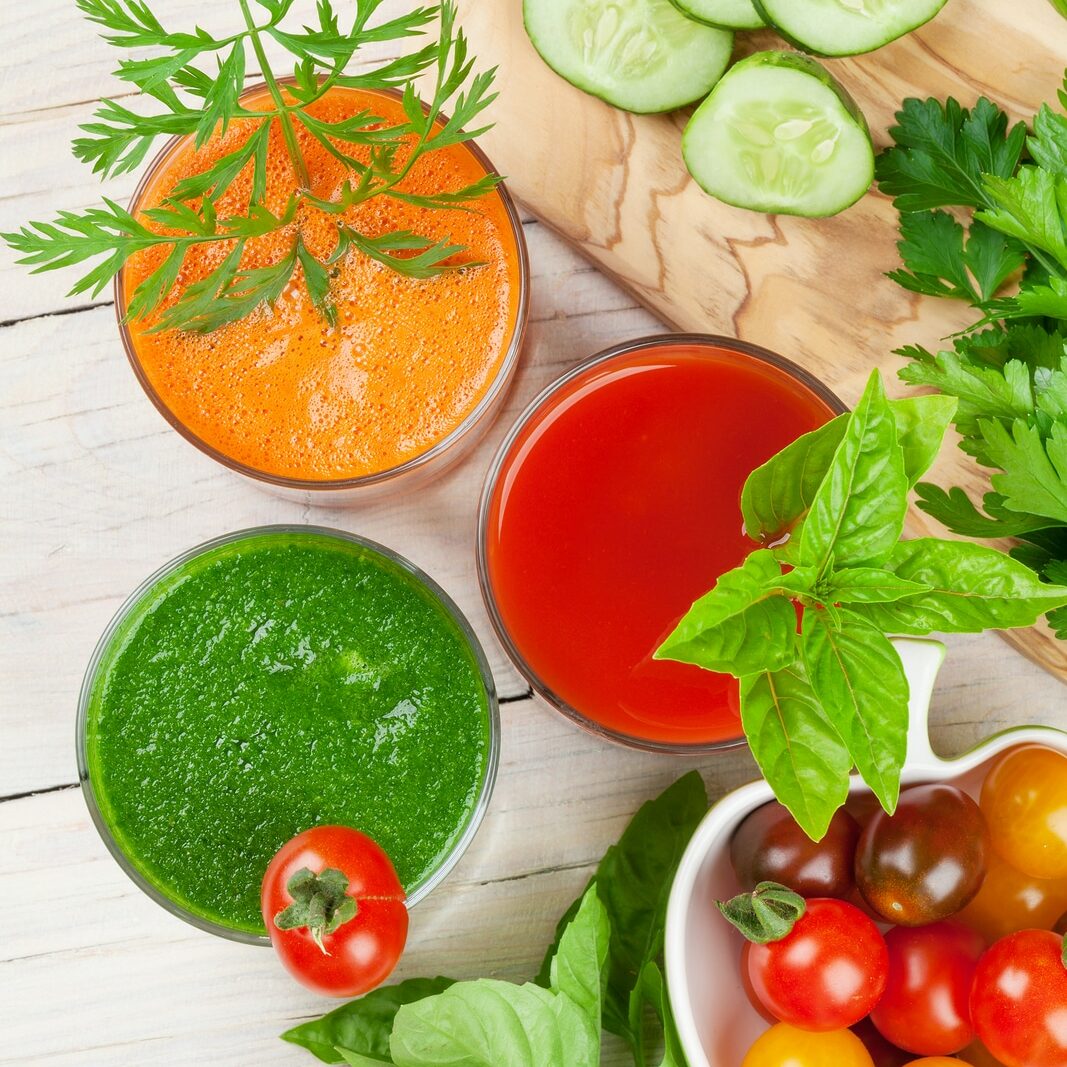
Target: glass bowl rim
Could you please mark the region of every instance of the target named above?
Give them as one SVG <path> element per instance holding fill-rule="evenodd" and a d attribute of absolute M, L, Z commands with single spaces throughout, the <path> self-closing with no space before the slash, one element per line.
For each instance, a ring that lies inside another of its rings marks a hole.
<path fill-rule="evenodd" d="M 243 463 L 223 453 L 186 426 L 168 406 L 150 381 L 138 357 L 124 312 L 125 302 L 124 287 L 125 265 L 119 269 L 112 283 L 115 314 L 123 347 L 134 374 L 144 393 L 168 424 L 199 451 L 228 469 L 255 480 L 278 488 L 311 492 L 356 489 L 382 484 L 430 464 L 473 430 L 502 396 L 515 372 L 522 349 L 529 318 L 530 294 L 530 263 L 521 217 L 505 183 L 502 179 L 495 190 L 500 196 L 518 252 L 519 292 L 511 339 L 498 368 L 484 394 L 462 421 L 428 449 L 393 467 L 354 477 L 323 479 L 308 479 L 277 475 Z M 190 135 L 175 135 L 165 142 L 145 169 L 129 201 L 129 211 L 134 214 L 152 179 L 173 153 L 188 140 Z M 474 140 L 463 143 L 487 174 L 499 176 L 499 171 Z M 397 89 L 361 89 L 356 91 L 400 99 L 402 95 Z M 242 92 L 241 98 L 266 89 L 265 82 L 248 85 Z M 280 86 L 295 80 L 291 76 L 277 79 Z M 439 121 L 448 122 L 448 114 L 440 113 Z M 425 112 L 428 106 L 420 101 Z"/>
<path fill-rule="evenodd" d="M 335 528 L 304 524 L 268 524 L 244 528 L 211 538 L 175 556 L 142 580 L 117 609 L 97 642 L 82 679 L 76 721 L 76 754 L 80 789 L 94 825 L 102 841 L 122 870 L 143 892 L 170 913 L 201 930 L 234 942 L 270 946 L 269 936 L 236 929 L 200 916 L 166 894 L 145 876 L 113 832 L 98 803 L 88 768 L 88 716 L 91 695 L 101 663 L 120 627 L 158 584 L 193 559 L 225 545 L 264 535 L 304 534 L 347 542 L 376 553 L 409 575 L 433 596 L 459 630 L 470 650 L 485 693 L 488 742 L 485 765 L 475 802 L 458 836 L 438 864 L 407 894 L 406 905 L 410 909 L 420 902 L 448 876 L 467 850 L 484 820 L 495 786 L 500 758 L 501 726 L 498 697 L 492 671 L 481 642 L 466 617 L 439 584 L 415 564 L 393 550 L 373 540 Z"/>
<path fill-rule="evenodd" d="M 648 349 L 684 346 L 728 351 L 732 357 L 745 357 L 775 368 L 801 384 L 827 405 L 835 417 L 848 411 L 847 405 L 820 379 L 791 360 L 754 343 L 720 335 L 684 332 L 670 332 L 643 336 L 608 347 L 580 361 L 547 384 L 524 408 L 495 452 L 483 483 L 477 515 L 476 551 L 478 579 L 483 601 L 495 634 L 515 668 L 537 696 L 580 728 L 604 739 L 640 751 L 679 755 L 701 755 L 738 748 L 747 744 L 744 735 L 712 742 L 666 742 L 637 737 L 608 727 L 589 718 L 552 690 L 532 668 L 511 637 L 498 606 L 489 573 L 487 548 L 489 512 L 500 474 L 513 446 L 530 421 L 556 394 L 582 375 L 599 365 Z"/>

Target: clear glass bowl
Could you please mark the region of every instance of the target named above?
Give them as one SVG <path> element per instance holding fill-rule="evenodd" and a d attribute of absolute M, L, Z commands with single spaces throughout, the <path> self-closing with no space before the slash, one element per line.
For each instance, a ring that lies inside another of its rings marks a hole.
<path fill-rule="evenodd" d="M 666 334 L 640 338 L 609 348 L 582 361 L 546 387 L 523 411 L 500 446 L 491 464 L 483 487 L 477 521 L 477 568 L 482 597 L 497 636 L 516 669 L 540 698 L 578 726 L 602 738 L 644 751 L 685 754 L 702 754 L 734 748 L 745 744 L 744 736 L 704 742 L 669 742 L 634 736 L 611 728 L 589 717 L 554 691 L 533 668 L 508 630 L 493 588 L 488 566 L 488 522 L 498 480 L 514 446 L 529 422 L 554 401 L 555 395 L 593 368 L 644 350 L 683 346 L 735 353 L 739 360 L 756 360 L 780 370 L 822 401 L 835 416 L 848 409 L 831 390 L 812 375 L 789 360 L 759 346 L 732 338 L 700 334 Z"/>
<path fill-rule="evenodd" d="M 124 349 L 139 384 L 160 414 L 182 437 L 213 460 L 279 495 L 315 505 L 330 506 L 364 503 L 386 496 L 415 489 L 439 476 L 468 454 L 492 424 L 502 405 L 517 369 L 529 314 L 530 266 L 520 214 L 503 182 L 496 188 L 507 214 L 518 255 L 519 287 L 516 317 L 508 347 L 494 377 L 479 401 L 460 424 L 426 451 L 394 467 L 357 477 L 319 480 L 281 476 L 246 465 L 222 453 L 191 430 L 172 412 L 149 379 L 137 354 L 135 344 L 124 318 L 125 304 L 124 270 L 120 270 L 114 279 L 114 300 L 117 322 Z M 159 170 L 165 166 L 173 153 L 190 138 L 174 137 L 164 145 L 147 168 L 132 197 L 129 210 L 136 216 L 140 203 Z M 472 141 L 465 146 L 489 175 L 499 173 L 482 150 Z M 241 99 L 261 93 L 266 87 L 261 82 L 246 89 Z M 396 90 L 368 90 L 372 94 L 400 98 Z M 292 79 L 278 79 L 282 86 Z"/>
<path fill-rule="evenodd" d="M 414 907 L 445 879 L 461 858 L 475 836 L 488 809 L 497 774 L 500 745 L 499 707 L 492 672 L 477 636 L 455 603 L 425 572 L 395 552 L 371 540 L 331 528 L 288 524 L 248 528 L 209 540 L 176 557 L 145 579 L 120 607 L 99 640 L 88 665 L 81 686 L 76 726 L 76 745 L 79 780 L 90 815 L 104 843 L 125 873 L 149 896 L 169 912 L 203 931 L 234 941 L 269 946 L 269 937 L 227 927 L 198 915 L 172 899 L 141 870 L 136 861 L 120 844 L 103 814 L 91 783 L 88 760 L 88 716 L 91 696 L 101 664 L 128 617 L 159 584 L 190 561 L 204 553 L 230 543 L 267 534 L 308 534 L 344 540 L 377 553 L 414 577 L 441 604 L 464 637 L 473 654 L 487 699 L 489 740 L 485 769 L 475 802 L 451 849 L 441 857 L 438 865 L 407 893 L 407 907 Z"/>

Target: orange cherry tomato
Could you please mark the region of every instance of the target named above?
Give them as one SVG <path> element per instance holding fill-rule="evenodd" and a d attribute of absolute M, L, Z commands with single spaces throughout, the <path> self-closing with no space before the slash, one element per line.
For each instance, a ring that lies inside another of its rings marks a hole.
<path fill-rule="evenodd" d="M 977 896 L 957 915 L 958 919 L 975 929 L 990 943 L 1010 934 L 1025 929 L 1051 929 L 1067 908 L 1067 878 L 1053 879 L 1036 878 L 1015 868 L 991 850 L 985 879 Z"/>
<path fill-rule="evenodd" d="M 815 1032 L 801 1030 L 780 1022 L 760 1036 L 750 1048 L 740 1067 L 832 1067 L 874 1067 L 873 1060 L 860 1039 L 848 1030 Z"/>
<path fill-rule="evenodd" d="M 1034 877 L 1048 879 L 1067 878 L 1067 755 L 1042 745 L 1025 745 L 1007 752 L 996 764 L 986 778 L 981 791 L 981 807 L 989 829 L 992 845 L 1002 858 L 1019 870 Z"/>

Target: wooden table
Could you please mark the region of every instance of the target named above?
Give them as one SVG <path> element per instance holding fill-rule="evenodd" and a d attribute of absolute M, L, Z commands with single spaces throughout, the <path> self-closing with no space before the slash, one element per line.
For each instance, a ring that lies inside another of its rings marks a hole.
<path fill-rule="evenodd" d="M 293 984 L 264 950 L 230 944 L 191 929 L 144 897 L 117 867 L 94 832 L 76 783 L 74 717 L 80 677 L 97 637 L 123 598 L 148 573 L 179 552 L 216 534 L 265 522 L 315 522 L 357 532 L 391 545 L 435 576 L 472 620 L 489 653 L 502 697 L 503 756 L 493 805 L 478 838 L 448 881 L 414 912 L 409 948 L 399 976 L 440 973 L 525 979 L 533 973 L 559 914 L 638 804 L 688 769 L 694 761 L 634 753 L 587 736 L 532 698 L 493 639 L 477 590 L 473 560 L 473 504 L 492 452 L 517 412 L 541 386 L 580 358 L 617 341 L 660 330 L 660 325 L 529 216 L 525 227 L 533 270 L 532 322 L 522 370 L 499 422 L 473 458 L 419 495 L 357 510 L 314 510 L 274 498 L 214 465 L 171 431 L 143 396 L 122 354 L 110 300 L 66 300 L 70 277 L 29 277 L 0 249 L 0 828 L 0 1065 L 311 1064 L 306 1053 L 277 1041 L 279 1031 L 330 1006 Z M 0 74 L 0 229 L 96 202 L 100 185 L 68 152 L 67 144 L 99 98 L 123 88 L 107 75 L 116 58 L 78 18 L 69 0 L 37 0 L 32 6 L 4 4 L 0 24 L 5 57 Z M 932 711 L 936 745 L 951 754 L 1016 721 L 1063 723 L 1064 690 L 993 635 L 954 639 Z M 716 795 L 755 776 L 746 752 L 695 761 Z M 190 0 L 154 3 L 165 22 L 182 28 L 205 16 L 213 29 L 233 13 Z M 107 183 L 106 193 L 123 200 L 135 182 L 129 177 Z M 625 1062 L 610 1049 L 604 1062 Z"/>

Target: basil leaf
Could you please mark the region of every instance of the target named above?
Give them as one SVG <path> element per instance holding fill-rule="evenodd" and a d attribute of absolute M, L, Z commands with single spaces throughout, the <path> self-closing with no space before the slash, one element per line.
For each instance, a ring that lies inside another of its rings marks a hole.
<path fill-rule="evenodd" d="M 740 682 L 742 722 L 753 756 L 776 796 L 810 837 L 819 841 L 825 833 L 834 812 L 843 804 L 848 792 L 848 777 L 852 761 L 843 742 L 812 689 L 800 664 L 788 668 L 746 676 Z"/>
<path fill-rule="evenodd" d="M 842 414 L 821 427 L 798 438 L 749 475 L 742 490 L 741 507 L 746 533 L 754 540 L 770 543 L 787 533 L 807 512 L 845 432 L 849 416 Z"/>
<path fill-rule="evenodd" d="M 576 915 L 563 932 L 558 950 L 552 960 L 550 970 L 552 991 L 565 994 L 589 1017 L 599 1032 L 602 1009 L 606 965 L 610 936 L 610 927 L 606 910 L 600 901 L 595 883 L 583 895 Z"/>
<path fill-rule="evenodd" d="M 852 603 L 870 603 L 891 602 L 929 590 L 930 586 L 906 580 L 882 568 L 867 568 L 855 567 L 833 573 L 819 589 L 820 598 L 831 604 Z"/>
<path fill-rule="evenodd" d="M 833 559 L 835 566 L 881 564 L 901 536 L 907 504 L 908 484 L 894 416 L 877 373 L 873 372 L 856 411 L 850 417 L 845 434 L 812 503 L 801 534 L 800 562 L 824 571 Z"/>
<path fill-rule="evenodd" d="M 896 426 L 898 443 L 902 449 L 904 466 L 908 487 L 913 487 L 921 476 L 928 470 L 938 455 L 945 434 L 954 417 L 958 403 L 956 397 L 940 395 L 931 395 L 905 398 L 890 401 Z"/>
<path fill-rule="evenodd" d="M 645 1007 L 651 1007 L 659 1022 L 663 1033 L 663 1057 L 656 1067 L 688 1067 L 674 1020 L 670 1010 L 665 981 L 658 965 L 649 961 L 642 970 L 638 982 L 631 995 L 630 1010 L 630 1023 L 633 1033 L 643 1035 Z M 644 1063 L 649 1062 L 643 1054 L 637 1062 Z"/>
<path fill-rule="evenodd" d="M 395 985 L 381 987 L 322 1016 L 293 1027 L 281 1035 L 282 1039 L 305 1048 L 326 1064 L 339 1064 L 346 1062 L 340 1049 L 389 1063 L 389 1039 L 395 1015 L 402 1005 L 438 994 L 453 984 L 453 979 L 438 977 L 410 979 Z"/>
<path fill-rule="evenodd" d="M 884 632 L 919 635 L 935 632 L 978 632 L 990 628 L 1011 628 L 1032 625 L 1042 614 L 1067 603 L 1067 587 L 1043 583 L 1027 566 L 991 548 L 965 542 L 951 542 L 927 538 L 901 542 L 887 560 L 886 567 L 900 577 L 927 585 L 930 590 L 891 603 L 855 605 L 854 610 Z"/>
<path fill-rule="evenodd" d="M 655 658 L 694 663 L 709 670 L 731 673 L 750 673 L 782 667 L 794 659 L 795 611 L 789 599 L 775 592 L 772 584 L 782 578 L 781 568 L 771 551 L 759 549 L 749 555 L 741 566 L 723 575 L 711 591 L 698 599 L 655 653 Z"/>
<path fill-rule="evenodd" d="M 804 613 L 801 646 L 805 668 L 814 692 L 846 746 L 852 761 L 888 813 L 895 810 L 899 792 L 900 773 L 907 750 L 908 702 L 909 688 L 898 653 L 884 634 L 871 623 L 847 611 L 840 612 L 840 623 L 836 625 L 823 611 L 808 610 Z"/>
<path fill-rule="evenodd" d="M 642 805 L 618 841 L 603 857 L 594 876 L 599 898 L 607 910 L 611 931 L 608 961 L 608 977 L 603 1008 L 603 1028 L 635 1044 L 629 1021 L 631 995 L 647 962 L 659 960 L 662 953 L 667 901 L 675 872 L 686 846 L 708 809 L 708 796 L 701 777 L 694 770 L 677 781 L 656 798 Z M 552 963 L 567 926 L 578 912 L 584 893 L 566 911 L 557 928 L 555 943 L 547 952 L 537 983 L 547 987 Z"/>
<path fill-rule="evenodd" d="M 346 1064 L 350 1067 L 380 1067 L 384 1064 L 395 1067 L 391 1059 L 383 1059 L 366 1055 L 344 1048 L 338 1048 L 336 1052 L 339 1058 L 336 1062 Z"/>
<path fill-rule="evenodd" d="M 844 414 L 797 439 L 751 473 L 742 491 L 741 504 L 745 530 L 751 538 L 766 544 L 779 540 L 804 519 L 829 468 L 835 452 L 844 435 L 850 415 Z M 935 395 L 890 400 L 909 486 L 913 486 L 935 459 L 957 404 L 955 397 Z"/>
<path fill-rule="evenodd" d="M 403 1006 L 396 1016 L 390 1046 L 395 1067 L 596 1067 L 599 1062 L 599 1029 L 568 996 L 552 993 L 532 984 L 518 986 L 495 980 L 483 979 L 455 984 L 441 994 Z"/>

